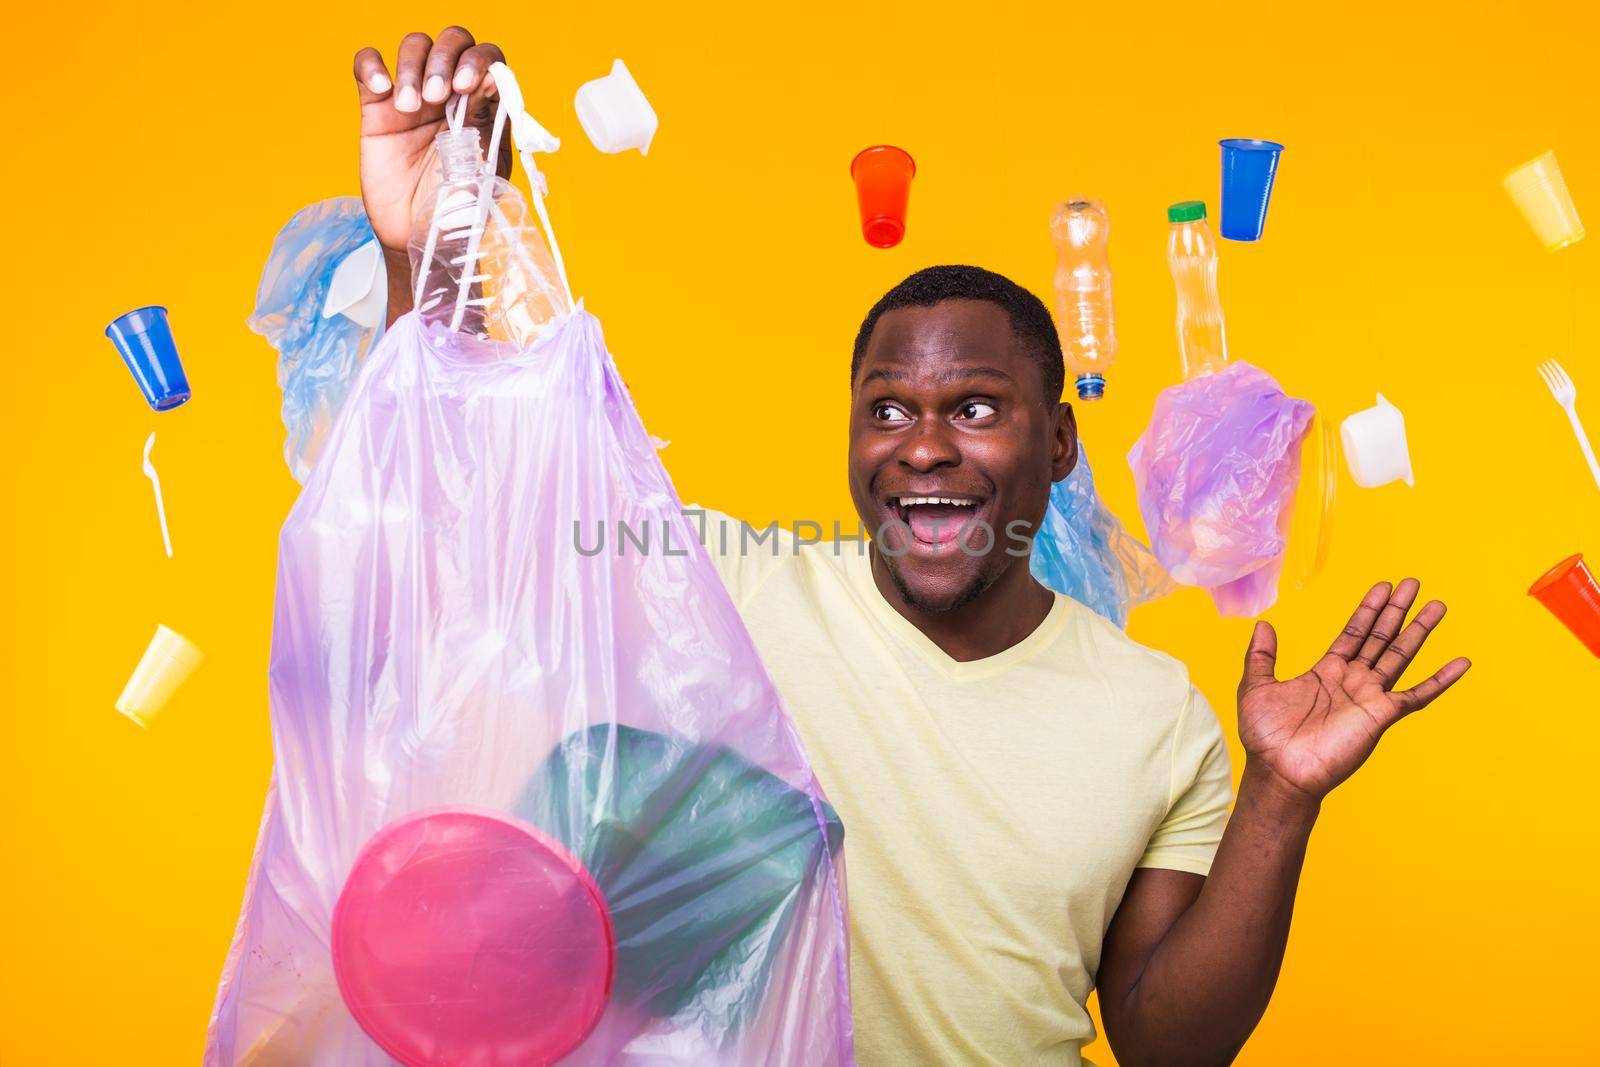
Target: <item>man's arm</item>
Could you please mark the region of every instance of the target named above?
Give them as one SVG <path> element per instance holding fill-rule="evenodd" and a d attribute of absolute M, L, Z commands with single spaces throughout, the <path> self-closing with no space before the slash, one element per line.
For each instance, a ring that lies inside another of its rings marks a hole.
<path fill-rule="evenodd" d="M 386 273 L 387 295 L 386 326 L 392 326 L 396 320 L 411 310 L 413 304 L 412 279 L 408 250 L 393 250 L 383 247 L 383 253 Z"/>
<path fill-rule="evenodd" d="M 1109 1042 L 1123 1067 L 1216 1067 L 1233 1061 L 1265 1011 L 1283 959 L 1298 880 L 1322 797 L 1362 765 L 1388 726 L 1433 700 L 1463 676 L 1471 663 L 1459 657 L 1409 691 L 1390 691 L 1446 611 L 1442 602 L 1430 602 L 1401 630 L 1419 588 L 1410 578 L 1393 590 L 1383 582 L 1369 593 L 1327 653 L 1309 672 L 1284 682 L 1275 679 L 1276 635 L 1266 622 L 1256 624 L 1239 692 L 1240 737 L 1247 755 L 1237 801 L 1207 878 L 1166 870 L 1137 870 L 1107 932 L 1099 978 L 1101 1010 Z"/>
<path fill-rule="evenodd" d="M 1123 1066 L 1230 1064 L 1266 1010 L 1284 956 L 1296 889 L 1317 808 L 1254 781 L 1248 763 L 1238 800 L 1208 877 L 1159 869 L 1136 870 L 1107 935 L 1100 975 L 1100 1001 L 1109 1041 Z"/>

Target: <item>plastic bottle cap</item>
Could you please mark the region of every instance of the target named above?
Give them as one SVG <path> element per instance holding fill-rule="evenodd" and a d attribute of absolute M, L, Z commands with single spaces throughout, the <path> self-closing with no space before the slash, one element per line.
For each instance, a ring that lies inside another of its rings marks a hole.
<path fill-rule="evenodd" d="M 1170 223 L 1178 223 L 1202 220 L 1206 218 L 1205 202 L 1196 200 L 1180 202 L 1170 205 L 1167 211 L 1167 216 Z"/>
<path fill-rule="evenodd" d="M 1075 383 L 1079 398 L 1086 401 L 1100 399 L 1104 394 L 1105 380 L 1103 376 L 1098 374 L 1085 374 L 1078 377 Z"/>

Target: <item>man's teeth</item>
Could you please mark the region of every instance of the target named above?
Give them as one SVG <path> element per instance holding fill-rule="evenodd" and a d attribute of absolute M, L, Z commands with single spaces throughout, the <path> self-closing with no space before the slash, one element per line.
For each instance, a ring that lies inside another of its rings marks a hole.
<path fill-rule="evenodd" d="M 897 499 L 901 507 L 907 507 L 921 505 L 941 505 L 974 506 L 976 502 L 972 500 L 938 496 L 902 496 Z"/>

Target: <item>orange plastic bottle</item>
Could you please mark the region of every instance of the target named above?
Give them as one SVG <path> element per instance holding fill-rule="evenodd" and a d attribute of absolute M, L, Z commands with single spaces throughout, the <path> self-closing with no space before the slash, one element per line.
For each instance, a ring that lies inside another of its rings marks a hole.
<path fill-rule="evenodd" d="M 1115 360 L 1117 345 L 1114 322 L 1111 269 L 1108 258 L 1109 215 L 1102 201 L 1078 197 L 1056 206 L 1049 224 L 1057 255 L 1054 283 L 1056 322 L 1061 339 L 1066 370 L 1075 382 L 1079 398 L 1087 401 L 1101 398 L 1105 387 L 1104 375 Z"/>

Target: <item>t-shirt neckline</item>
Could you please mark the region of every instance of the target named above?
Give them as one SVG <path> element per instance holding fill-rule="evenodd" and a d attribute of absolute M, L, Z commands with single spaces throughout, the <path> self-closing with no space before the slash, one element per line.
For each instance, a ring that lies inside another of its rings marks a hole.
<path fill-rule="evenodd" d="M 969 681 L 992 677 L 1028 661 L 1053 642 L 1065 627 L 1072 612 L 1072 600 L 1056 593 L 1050 609 L 1037 627 L 1019 642 L 994 655 L 977 660 L 963 661 L 954 659 L 890 604 L 878 588 L 872 573 L 870 549 L 846 555 L 853 557 L 847 566 L 853 590 L 869 613 L 924 662 L 952 680 Z"/>

